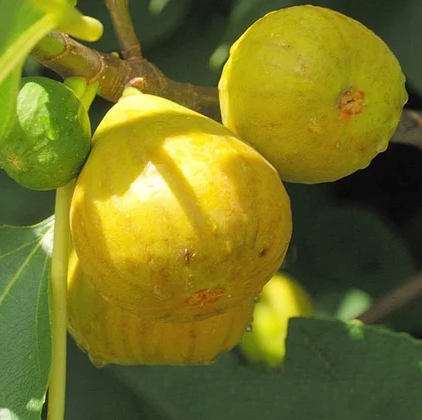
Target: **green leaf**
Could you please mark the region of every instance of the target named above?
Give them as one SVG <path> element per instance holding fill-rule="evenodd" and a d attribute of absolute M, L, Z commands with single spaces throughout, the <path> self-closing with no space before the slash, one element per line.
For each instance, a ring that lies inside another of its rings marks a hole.
<path fill-rule="evenodd" d="M 317 301 L 332 301 L 332 296 L 337 295 L 337 305 L 340 305 L 344 295 L 352 289 L 359 289 L 368 295 L 369 299 L 377 299 L 408 279 L 414 272 L 414 262 L 405 242 L 384 220 L 371 211 L 354 207 L 343 207 L 326 203 L 325 206 L 312 205 L 307 197 L 299 193 L 300 189 L 296 188 L 292 206 L 294 229 L 292 243 L 296 250 L 296 260 L 287 266 L 286 270 L 305 286 L 305 287 Z M 394 323 L 394 328 L 416 328 L 422 325 L 419 308 L 405 308 Z M 333 314 L 340 308 L 330 304 Z"/>
<path fill-rule="evenodd" d="M 98 369 L 92 365 L 85 353 L 81 352 L 71 337 L 68 339 L 68 363 L 66 389 L 66 407 L 65 420 L 167 420 L 166 416 L 162 415 L 151 407 L 149 401 L 138 397 L 135 392 L 117 380 L 104 369 Z"/>
<path fill-rule="evenodd" d="M 51 352 L 48 298 L 48 280 L 53 230 L 53 218 L 50 218 L 32 227 L 16 227 L 4 226 L 0 227 L 0 373 L 0 419 L 34 420 L 39 419 L 45 396 L 50 368 Z"/>
<path fill-rule="evenodd" d="M 21 69 L 19 66 L 15 70 L 10 73 L 0 85 L 0 96 L 2 99 L 0 102 L 0 144 L 2 139 L 6 138 L 10 131 L 13 125 L 15 119 L 16 109 L 16 103 L 19 87 L 19 82 L 21 75 Z"/>
<path fill-rule="evenodd" d="M 256 366 L 245 366 L 234 352 L 222 357 L 217 364 L 204 367 L 111 367 L 105 368 L 123 383 L 164 413 L 168 419 L 177 420 L 240 420 L 265 420 L 284 419 L 307 420 L 311 419 L 332 420 L 397 420 L 405 416 L 406 420 L 422 420 L 422 400 L 419 395 L 422 384 L 422 343 L 406 335 L 394 333 L 384 329 L 367 327 L 356 324 L 312 319 L 293 319 L 290 323 L 285 364 L 283 371 L 272 371 Z"/>
<path fill-rule="evenodd" d="M 355 323 L 344 324 L 340 322 L 302 319 L 293 319 L 290 324 L 287 342 L 287 356 L 285 362 L 284 382 L 292 388 L 291 395 L 285 397 L 285 403 L 290 406 L 288 413 L 298 419 L 304 419 L 312 411 L 312 418 L 322 419 L 363 420 L 396 420 L 404 417 L 408 420 L 422 419 L 422 401 L 419 396 L 422 385 L 422 342 L 414 339 L 405 334 L 398 334 L 382 328 L 368 327 Z"/>
<path fill-rule="evenodd" d="M 5 0 L 0 0 L 0 8 L 2 12 L 0 16 L 0 26 L 4 35 L 0 39 L 0 84 L 14 70 L 20 65 L 39 40 L 59 25 L 66 27 L 67 24 L 78 33 L 73 35 L 83 35 L 84 33 L 88 36 L 91 31 L 95 32 L 98 28 L 93 22 L 88 23 L 84 20 L 82 15 L 65 0 L 17 0 L 13 1 Z M 99 32 L 97 38 L 102 34 Z M 95 30 L 93 30 L 93 26 L 96 26 Z"/>
<path fill-rule="evenodd" d="M 13 123 L 16 104 L 16 99 L 22 66 L 27 56 L 39 40 L 59 25 L 66 26 L 78 35 L 86 35 L 86 39 L 98 38 L 102 33 L 102 28 L 99 22 L 85 21 L 80 13 L 72 7 L 70 3 L 64 0 L 0 0 L 0 25 L 3 35 L 0 39 L 0 94 L 2 98 L 0 108 L 0 141 L 6 136 Z"/>

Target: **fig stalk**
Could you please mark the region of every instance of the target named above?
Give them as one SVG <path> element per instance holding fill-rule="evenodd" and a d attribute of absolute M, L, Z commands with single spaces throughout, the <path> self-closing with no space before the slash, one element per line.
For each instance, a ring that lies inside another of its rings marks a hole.
<path fill-rule="evenodd" d="M 54 241 L 51 265 L 50 292 L 52 339 L 52 361 L 50 375 L 49 389 L 48 420 L 61 420 L 64 418 L 65 400 L 66 376 L 66 357 L 67 297 L 67 281 L 68 259 L 70 239 L 69 212 L 71 197 L 74 185 L 73 180 L 65 186 L 58 189 L 56 193 L 55 215 Z"/>
<path fill-rule="evenodd" d="M 138 59 L 142 59 L 141 46 L 137 38 L 133 25 L 128 6 L 128 0 L 105 0 L 106 5 L 109 12 L 118 41 L 121 53 L 125 60 Z"/>

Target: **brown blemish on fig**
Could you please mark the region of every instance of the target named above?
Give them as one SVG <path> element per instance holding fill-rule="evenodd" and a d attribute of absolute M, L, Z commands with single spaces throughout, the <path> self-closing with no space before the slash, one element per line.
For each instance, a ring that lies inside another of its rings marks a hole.
<path fill-rule="evenodd" d="M 259 257 L 263 257 L 267 255 L 268 251 L 268 249 L 264 247 L 259 253 Z"/>
<path fill-rule="evenodd" d="M 186 265 L 189 265 L 190 263 L 190 252 L 188 248 L 185 248 L 184 251 L 184 261 Z"/>
<path fill-rule="evenodd" d="M 6 157 L 7 162 L 17 170 L 19 171 L 24 169 L 23 168 L 23 167 L 21 159 L 17 156 L 11 153 L 8 153 Z"/>
<path fill-rule="evenodd" d="M 190 296 L 185 300 L 186 303 L 193 306 L 202 306 L 205 304 L 217 302 L 222 296 L 225 288 L 218 287 L 213 288 L 203 289 L 197 291 Z"/>
<path fill-rule="evenodd" d="M 343 116 L 348 116 L 357 114 L 361 113 L 363 109 L 364 103 L 365 92 L 364 92 L 352 87 L 342 93 L 339 99 L 338 106 L 341 111 Z"/>

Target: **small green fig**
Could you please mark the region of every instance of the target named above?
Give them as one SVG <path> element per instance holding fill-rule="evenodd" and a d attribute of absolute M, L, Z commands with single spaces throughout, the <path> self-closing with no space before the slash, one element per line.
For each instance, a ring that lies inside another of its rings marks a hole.
<path fill-rule="evenodd" d="M 77 176 L 88 155 L 90 148 L 91 128 L 87 111 L 73 91 L 63 84 L 57 81 L 43 77 L 29 77 L 22 79 L 20 91 L 17 100 L 17 106 L 15 122 L 9 134 L 0 144 L 0 164 L 9 176 L 25 187 L 36 190 L 46 190 L 55 189 L 64 185 Z"/>

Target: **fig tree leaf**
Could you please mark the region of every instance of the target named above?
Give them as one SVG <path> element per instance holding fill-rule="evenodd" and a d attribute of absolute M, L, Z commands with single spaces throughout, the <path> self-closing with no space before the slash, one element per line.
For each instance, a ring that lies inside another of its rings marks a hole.
<path fill-rule="evenodd" d="M 151 407 L 148 401 L 138 396 L 134 391 L 118 381 L 105 370 L 94 367 L 86 355 L 76 345 L 70 336 L 68 342 L 68 363 L 66 389 L 66 407 L 65 420 L 167 420 L 166 416 L 162 415 Z"/>
<path fill-rule="evenodd" d="M 307 420 L 311 419 L 373 420 L 422 419 L 422 400 L 419 395 L 422 384 L 422 343 L 404 334 L 393 333 L 382 328 L 366 327 L 355 323 L 301 318 L 291 320 L 287 340 L 287 354 L 283 370 L 269 370 L 259 366 L 246 366 L 234 352 L 222 356 L 215 365 L 199 367 L 111 367 L 105 368 L 124 384 L 164 412 L 168 419 L 177 420 L 239 420 L 263 420 L 284 419 Z"/>
<path fill-rule="evenodd" d="M 48 294 L 48 280 L 53 229 L 53 219 L 51 218 L 31 227 L 22 227 L 0 226 L 0 233 L 0 419 L 33 420 L 39 419 L 46 392 L 50 367 L 51 351 Z"/>
<path fill-rule="evenodd" d="M 16 109 L 16 103 L 19 87 L 19 82 L 21 75 L 21 70 L 19 66 L 11 72 L 3 81 L 0 85 L 0 99 L 1 97 L 0 106 L 0 145 L 3 138 L 6 138 L 12 127 L 15 119 Z"/>
<path fill-rule="evenodd" d="M 2 35 L 0 39 L 0 93 L 1 97 L 0 114 L 0 142 L 8 133 L 13 123 L 16 104 L 16 99 L 22 66 L 27 56 L 39 40 L 59 25 L 65 25 L 68 21 L 73 28 L 80 30 L 85 24 L 80 13 L 66 0 L 0 0 L 0 26 Z"/>
<path fill-rule="evenodd" d="M 67 24 L 74 28 L 86 27 L 81 15 L 67 0 L 0 0 L 0 7 L 1 11 L 0 20 L 0 25 L 2 32 L 2 36 L 0 39 L 0 84 L 14 70 L 19 66 L 41 38 L 60 25 L 66 27 Z"/>
<path fill-rule="evenodd" d="M 296 259 L 286 267 L 286 271 L 302 283 L 314 298 L 320 302 L 329 301 L 336 295 L 338 299 L 337 306 L 330 304 L 330 312 L 333 316 L 339 308 L 345 295 L 352 289 L 360 289 L 371 300 L 379 298 L 405 281 L 414 273 L 415 264 L 407 245 L 397 232 L 391 227 L 377 214 L 366 209 L 354 207 L 345 207 L 326 203 L 325 206 L 311 206 L 308 198 L 303 195 L 306 191 L 295 188 L 292 203 L 292 212 L 295 229 L 293 234 L 292 243 L 296 250 Z M 394 328 L 410 330 L 422 325 L 421 317 L 422 309 L 415 305 L 404 310 L 393 319 L 388 320 Z"/>

